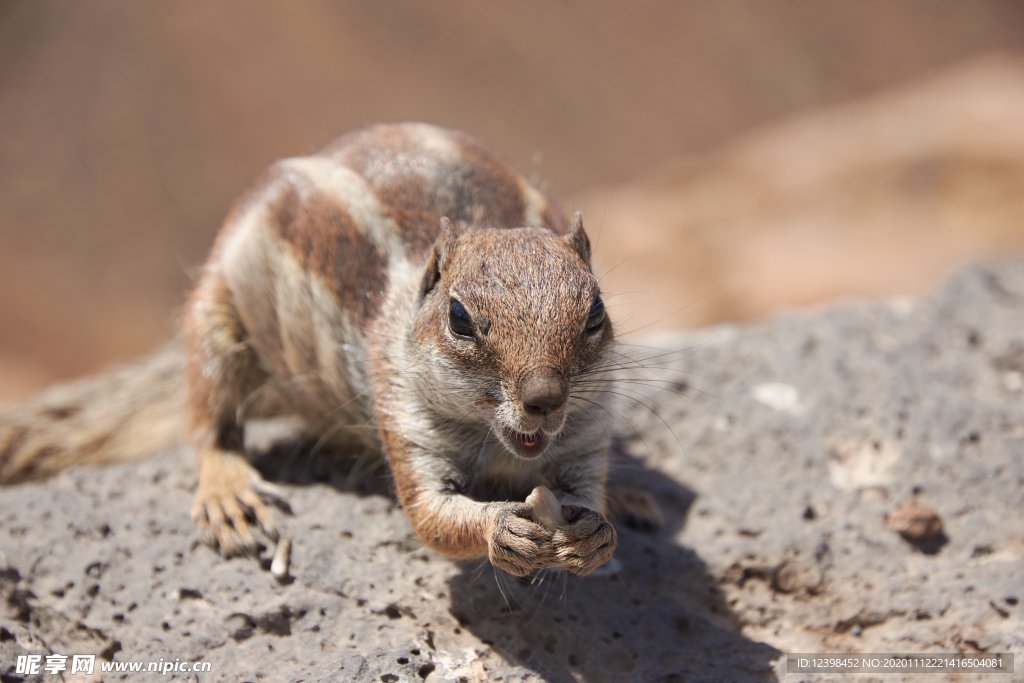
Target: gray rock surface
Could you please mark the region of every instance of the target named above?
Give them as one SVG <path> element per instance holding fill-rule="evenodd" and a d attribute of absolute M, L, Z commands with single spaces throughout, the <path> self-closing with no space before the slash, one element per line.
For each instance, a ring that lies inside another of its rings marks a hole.
<path fill-rule="evenodd" d="M 772 680 L 783 677 L 786 652 L 1013 652 L 1024 655 L 1024 259 L 965 271 L 927 300 L 846 304 L 749 328 L 727 327 L 645 340 L 646 347 L 630 347 L 621 406 L 608 424 L 621 435 L 613 477 L 650 489 L 665 508 L 668 523 L 657 533 L 621 530 L 617 572 L 578 580 L 550 572 L 523 583 L 497 574 L 485 563 L 455 563 L 419 546 L 381 475 L 357 476 L 339 459 L 286 458 L 276 474 L 294 513 L 279 519 L 294 543 L 291 582 L 280 584 L 253 559 L 222 560 L 198 543 L 188 517 L 195 477 L 184 451 L 133 464 L 68 471 L 48 482 L 0 491 L 0 674 L 14 682 L 17 654 L 99 654 L 115 660 L 205 660 L 213 669 L 198 680 L 444 680 L 661 681 Z M 944 528 L 940 536 L 908 541 L 886 524 L 886 515 L 912 498 L 936 513 Z M 153 680 L 158 675 L 106 674 L 106 680 Z M 785 676 L 785 680 L 834 680 L 838 676 Z"/>

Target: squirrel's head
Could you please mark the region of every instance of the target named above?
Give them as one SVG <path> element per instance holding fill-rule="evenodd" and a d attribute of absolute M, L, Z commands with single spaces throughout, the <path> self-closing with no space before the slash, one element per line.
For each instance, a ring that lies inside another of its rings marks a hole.
<path fill-rule="evenodd" d="M 578 212 L 567 235 L 559 235 L 543 228 L 479 229 L 456 226 L 444 218 L 440 235 L 434 245 L 421 281 L 421 304 L 410 336 L 418 354 L 430 354 L 429 362 L 419 366 L 418 372 L 430 372 L 420 385 L 431 406 L 450 418 L 489 427 L 511 453 L 527 459 L 541 455 L 564 428 L 567 416 L 592 404 L 587 397 L 573 394 L 575 383 L 606 362 L 613 336 L 596 279 L 591 270 L 589 241 Z"/>

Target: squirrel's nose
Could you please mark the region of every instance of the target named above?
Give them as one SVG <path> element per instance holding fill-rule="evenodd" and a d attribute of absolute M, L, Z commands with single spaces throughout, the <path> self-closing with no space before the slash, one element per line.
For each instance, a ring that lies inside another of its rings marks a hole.
<path fill-rule="evenodd" d="M 562 408 L 566 402 L 568 395 L 568 385 L 557 371 L 551 370 L 534 373 L 524 378 L 521 384 L 520 391 L 524 409 L 528 414 L 538 416 L 546 416 Z"/>

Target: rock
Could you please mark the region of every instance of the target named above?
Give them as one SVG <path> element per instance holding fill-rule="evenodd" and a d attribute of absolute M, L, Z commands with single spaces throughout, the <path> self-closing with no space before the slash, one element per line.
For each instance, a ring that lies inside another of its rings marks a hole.
<path fill-rule="evenodd" d="M 937 554 L 949 540 L 945 533 L 942 520 L 934 510 L 920 503 L 915 499 L 910 499 L 885 515 L 885 519 L 888 526 L 916 549 L 926 554 L 931 555 Z"/>
<path fill-rule="evenodd" d="M 786 652 L 946 652 L 984 647 L 988 651 L 1023 651 L 1024 546 L 1013 510 L 1024 509 L 1024 464 L 1020 457 L 1024 406 L 1004 375 L 1017 367 L 1024 338 L 1024 257 L 997 266 L 968 268 L 927 299 L 899 305 L 855 303 L 746 328 L 732 326 L 638 340 L 633 382 L 646 373 L 659 381 L 629 385 L 642 404 L 623 401 L 606 426 L 617 431 L 615 481 L 649 492 L 663 509 L 664 525 L 655 533 L 620 528 L 616 574 L 580 579 L 549 571 L 522 581 L 494 572 L 485 562 L 452 562 L 410 541 L 409 523 L 383 486 L 350 486 L 343 457 L 330 477 L 279 481 L 295 514 L 279 518 L 282 534 L 293 541 L 289 583 L 282 583 L 252 559 L 223 560 L 198 542 L 188 516 L 195 479 L 188 452 L 171 452 L 149 461 L 68 471 L 47 482 L 4 489 L 0 512 L 0 674 L 10 677 L 18 654 L 100 654 L 119 660 L 209 661 L 211 679 L 418 680 L 774 680 Z M 887 522 L 912 539 L 949 535 L 939 556 L 920 552 L 886 527 Z M 905 504 L 923 491 L 943 519 Z"/>
<path fill-rule="evenodd" d="M 905 502 L 886 515 L 886 521 L 891 529 L 913 543 L 918 543 L 932 539 L 943 533 L 943 523 L 938 514 L 931 508 L 920 503 L 915 498 Z"/>

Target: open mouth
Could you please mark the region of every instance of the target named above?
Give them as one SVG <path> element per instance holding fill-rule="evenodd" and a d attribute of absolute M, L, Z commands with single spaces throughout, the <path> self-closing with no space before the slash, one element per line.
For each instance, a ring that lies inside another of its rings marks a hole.
<path fill-rule="evenodd" d="M 507 429 L 503 430 L 507 441 L 516 455 L 528 459 L 535 458 L 543 452 L 548 444 L 549 439 L 546 434 L 539 430 L 532 433 L 524 433 L 513 430 Z"/>

